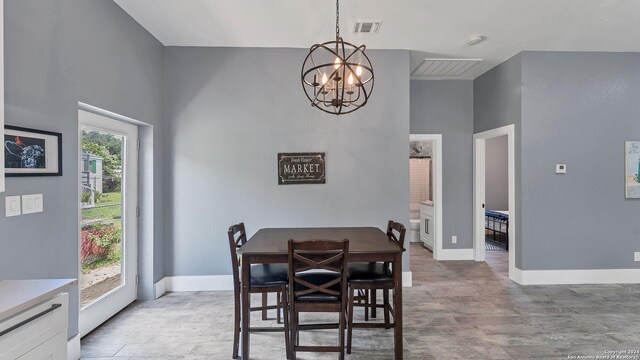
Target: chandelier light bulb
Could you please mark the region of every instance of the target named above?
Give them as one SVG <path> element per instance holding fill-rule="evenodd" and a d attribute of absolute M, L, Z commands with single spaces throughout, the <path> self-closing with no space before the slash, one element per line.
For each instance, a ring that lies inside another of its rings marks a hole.
<path fill-rule="evenodd" d="M 336 69 L 336 70 L 341 66 L 342 62 L 340 58 L 338 57 L 336 57 L 334 61 L 334 69 Z"/>
<path fill-rule="evenodd" d="M 359 64 L 356 68 L 356 75 L 359 77 L 361 77 L 362 73 L 362 68 Z"/>
<path fill-rule="evenodd" d="M 350 74 L 348 78 L 348 85 L 351 85 L 349 86 L 353 85 L 354 81 L 353 74 Z"/>
<path fill-rule="evenodd" d="M 322 79 L 321 81 L 322 85 L 325 85 L 327 83 L 328 79 L 326 74 L 324 72 L 322 75 Z"/>

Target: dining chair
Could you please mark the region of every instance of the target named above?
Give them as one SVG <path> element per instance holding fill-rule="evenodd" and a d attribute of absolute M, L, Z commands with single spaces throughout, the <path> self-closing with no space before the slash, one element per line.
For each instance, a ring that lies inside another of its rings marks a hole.
<path fill-rule="evenodd" d="M 372 323 L 355 324 L 359 327 L 368 328 L 378 328 L 383 327 L 387 329 L 391 328 L 390 315 L 393 316 L 395 323 L 395 305 L 392 307 L 390 303 L 390 290 L 394 289 L 393 275 L 388 262 L 380 263 L 372 262 L 370 263 L 360 263 L 350 264 L 348 270 L 349 299 L 347 341 L 347 354 L 351 354 L 352 334 L 354 326 L 353 319 L 353 306 L 361 306 L 365 308 L 365 321 L 368 320 L 368 309 L 370 309 L 374 318 L 377 308 L 384 308 L 384 324 Z M 406 228 L 400 223 L 389 220 L 386 233 L 390 241 L 396 242 L 400 247 L 404 248 L 404 243 Z M 382 290 L 383 294 L 383 304 L 378 304 L 376 298 L 376 294 L 377 290 Z"/>
<path fill-rule="evenodd" d="M 291 360 L 296 360 L 296 352 L 338 352 L 340 360 L 344 359 L 345 348 L 344 339 L 346 323 L 347 293 L 347 276 L 346 267 L 348 259 L 349 245 L 349 240 L 308 240 L 298 241 L 291 239 L 288 243 L 289 284 L 288 291 L 289 303 L 284 305 L 290 309 L 291 334 L 289 355 Z M 299 332 L 302 325 L 299 322 L 299 313 L 334 312 L 339 314 L 338 330 L 339 346 L 300 346 Z"/>
<path fill-rule="evenodd" d="M 250 311 L 262 311 L 262 320 L 266 320 L 266 311 L 275 309 L 277 313 L 276 318 L 278 323 L 280 323 L 280 309 L 283 308 L 284 319 L 285 347 L 289 349 L 289 334 L 288 313 L 282 304 L 286 304 L 286 287 L 288 282 L 287 269 L 287 264 L 252 264 L 250 271 L 250 293 L 262 293 L 262 306 L 258 307 L 250 308 Z M 228 230 L 228 237 L 231 256 L 234 287 L 234 300 L 235 304 L 234 323 L 233 359 L 238 358 L 239 344 L 239 338 L 241 331 L 248 330 L 252 332 L 271 331 L 274 329 L 253 328 L 245 329 L 241 329 L 240 325 L 241 317 L 241 292 L 242 286 L 239 273 L 240 265 L 240 259 L 238 255 L 238 249 L 247 242 L 247 238 L 244 223 L 238 223 L 230 226 Z M 267 295 L 270 293 L 276 293 L 276 305 L 269 306 L 267 302 Z"/>

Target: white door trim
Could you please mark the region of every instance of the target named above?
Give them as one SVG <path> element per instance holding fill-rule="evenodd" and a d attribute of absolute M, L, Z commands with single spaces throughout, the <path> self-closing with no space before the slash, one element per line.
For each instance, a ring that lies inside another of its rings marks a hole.
<path fill-rule="evenodd" d="M 82 150 L 82 128 L 89 128 L 104 129 L 116 133 L 126 135 L 124 159 L 125 167 L 125 181 L 122 185 L 126 200 L 122 215 L 124 227 L 125 247 L 122 256 L 124 285 L 107 293 L 82 309 L 80 303 L 79 336 L 84 336 L 135 300 L 137 296 L 137 277 L 138 227 L 136 213 L 136 208 L 138 204 L 138 152 L 136 144 L 138 137 L 138 126 L 127 121 L 123 121 L 124 117 L 114 118 L 108 111 L 100 111 L 96 108 L 87 111 L 85 106 L 79 102 L 78 111 L 78 155 Z M 80 240 L 81 221 L 80 195 L 78 192 L 78 245 Z M 78 189 L 80 189 L 82 160 L 79 156 L 77 167 L 78 181 Z M 78 261 L 78 280 L 81 276 L 81 265 Z M 80 246 L 78 246 L 78 259 L 80 259 Z"/>
<path fill-rule="evenodd" d="M 516 229 L 519 225 L 516 212 L 515 185 L 515 126 L 513 124 L 475 134 L 473 135 L 474 151 L 473 179 L 474 187 L 474 199 L 473 203 L 474 215 L 474 260 L 479 261 L 485 261 L 485 236 L 484 224 L 485 220 L 484 213 L 482 206 L 485 202 L 485 188 L 486 184 L 485 169 L 485 145 L 487 139 L 493 138 L 506 135 L 508 139 L 508 180 L 509 228 L 508 232 L 509 240 L 509 278 L 514 281 L 518 282 L 515 264 L 515 258 L 516 248 L 515 237 Z"/>
<path fill-rule="evenodd" d="M 434 144 L 433 149 L 432 159 L 435 171 L 435 175 L 433 179 L 434 183 L 434 200 L 435 220 L 433 257 L 437 260 L 441 260 L 443 253 L 442 229 L 443 227 L 443 201 L 443 189 L 442 174 L 443 170 L 442 151 L 442 134 L 410 134 L 410 141 L 418 141 L 422 140 L 433 141 Z"/>

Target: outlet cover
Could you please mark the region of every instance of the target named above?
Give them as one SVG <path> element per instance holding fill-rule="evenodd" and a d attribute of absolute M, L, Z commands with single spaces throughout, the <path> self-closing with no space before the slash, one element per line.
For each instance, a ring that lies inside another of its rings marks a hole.
<path fill-rule="evenodd" d="M 567 165 L 565 164 L 556 164 L 556 174 L 566 174 L 567 170 Z"/>
<path fill-rule="evenodd" d="M 5 199 L 5 216 L 7 217 L 11 217 L 21 215 L 21 200 L 20 196 L 6 196 Z"/>
<path fill-rule="evenodd" d="M 32 194 L 30 195 L 22 195 L 22 214 L 28 214 L 35 213 L 43 211 L 43 194 Z"/>
<path fill-rule="evenodd" d="M 452 236 L 452 243 L 455 244 L 457 243 L 457 236 Z"/>
<path fill-rule="evenodd" d="M 639 262 L 640 262 L 640 252 L 635 252 L 634 255 L 634 261 Z"/>

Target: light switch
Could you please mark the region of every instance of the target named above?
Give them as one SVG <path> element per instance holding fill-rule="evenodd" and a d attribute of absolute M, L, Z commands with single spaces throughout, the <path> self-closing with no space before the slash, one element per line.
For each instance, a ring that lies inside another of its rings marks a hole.
<path fill-rule="evenodd" d="M 5 199 L 5 216 L 7 217 L 11 217 L 21 215 L 21 203 L 20 196 L 7 196 Z"/>
<path fill-rule="evenodd" d="M 28 214 L 35 213 L 43 211 L 43 194 L 32 194 L 30 195 L 22 195 L 22 214 Z"/>

